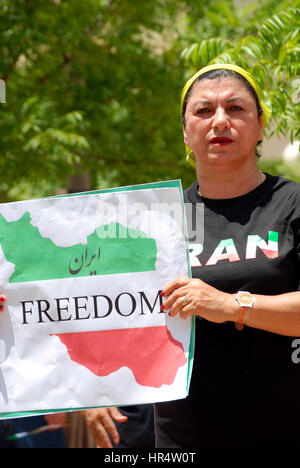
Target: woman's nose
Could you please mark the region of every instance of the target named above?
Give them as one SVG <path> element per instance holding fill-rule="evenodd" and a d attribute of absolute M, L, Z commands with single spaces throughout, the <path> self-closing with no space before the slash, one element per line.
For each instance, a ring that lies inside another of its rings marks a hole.
<path fill-rule="evenodd" d="M 230 122 L 228 116 L 226 112 L 222 107 L 218 107 L 214 115 L 212 124 L 213 128 L 219 131 L 223 131 L 228 129 L 229 127 L 230 129 Z"/>

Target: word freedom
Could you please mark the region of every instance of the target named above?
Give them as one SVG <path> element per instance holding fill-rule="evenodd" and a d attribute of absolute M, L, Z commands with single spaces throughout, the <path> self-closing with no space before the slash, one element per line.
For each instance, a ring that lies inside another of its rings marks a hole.
<path fill-rule="evenodd" d="M 51 300 L 41 299 L 20 301 L 22 313 L 22 325 L 33 323 L 66 322 L 66 321 L 79 320 L 99 319 L 108 317 L 112 313 L 118 314 L 119 316 L 128 317 L 135 313 L 138 315 L 144 315 L 149 312 L 152 314 L 155 310 L 159 313 L 166 313 L 161 310 L 162 301 L 161 294 L 162 290 L 159 290 L 154 301 L 149 300 L 144 291 L 139 291 L 134 295 L 128 292 L 123 292 L 112 298 L 103 294 L 88 296 L 66 297 L 55 298 Z"/>

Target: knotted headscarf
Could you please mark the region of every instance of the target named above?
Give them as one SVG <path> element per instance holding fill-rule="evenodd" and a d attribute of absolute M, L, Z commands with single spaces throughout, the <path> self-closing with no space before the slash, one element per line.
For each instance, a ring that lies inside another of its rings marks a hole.
<path fill-rule="evenodd" d="M 213 70 L 222 69 L 231 70 L 243 76 L 250 84 L 254 90 L 257 96 L 259 104 L 262 110 L 263 110 L 262 119 L 264 127 L 267 125 L 271 114 L 271 110 L 261 99 L 261 92 L 259 87 L 253 75 L 242 68 L 236 65 L 228 64 L 214 64 L 205 67 L 201 69 L 188 80 L 185 85 L 182 91 L 181 96 L 181 106 L 180 110 L 182 114 L 183 105 L 185 97 L 188 91 L 198 77 L 203 74 Z M 186 161 L 190 163 L 194 168 L 196 167 L 195 156 L 188 145 L 186 145 Z"/>

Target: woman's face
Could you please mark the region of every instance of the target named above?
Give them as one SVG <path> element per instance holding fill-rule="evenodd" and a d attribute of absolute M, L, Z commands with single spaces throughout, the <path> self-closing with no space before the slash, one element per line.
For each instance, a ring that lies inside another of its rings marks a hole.
<path fill-rule="evenodd" d="M 184 140 L 194 153 L 198 164 L 218 165 L 239 164 L 250 158 L 255 159 L 255 150 L 258 141 L 262 139 L 262 130 L 263 126 L 261 116 L 259 119 L 255 100 L 246 87 L 240 80 L 232 78 L 220 78 L 215 80 L 204 79 L 194 84 L 186 107 L 184 131 Z"/>

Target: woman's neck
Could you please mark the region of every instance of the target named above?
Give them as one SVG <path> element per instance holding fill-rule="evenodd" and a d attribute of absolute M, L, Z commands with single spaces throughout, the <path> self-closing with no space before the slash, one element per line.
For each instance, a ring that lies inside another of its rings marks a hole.
<path fill-rule="evenodd" d="M 209 172 L 197 167 L 197 178 L 199 186 L 199 194 L 204 197 L 214 199 L 227 199 L 237 197 L 248 193 L 264 182 L 265 176 L 256 165 L 251 168 L 238 168 L 234 170 L 224 170 L 224 168 L 215 168 Z"/>

